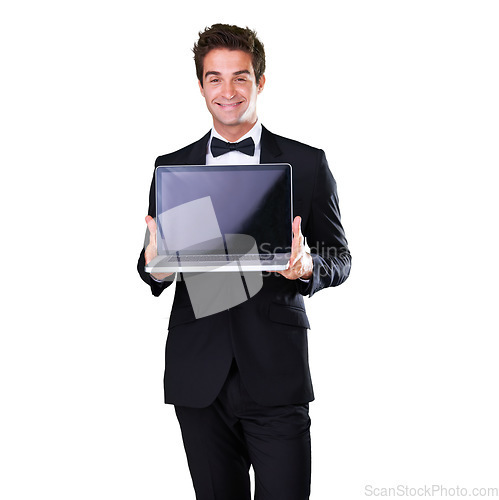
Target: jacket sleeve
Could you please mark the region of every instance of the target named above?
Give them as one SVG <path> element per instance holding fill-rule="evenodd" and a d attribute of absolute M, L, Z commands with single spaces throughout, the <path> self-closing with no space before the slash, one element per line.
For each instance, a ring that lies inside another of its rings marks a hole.
<path fill-rule="evenodd" d="M 297 281 L 298 290 L 303 295 L 311 295 L 324 288 L 341 285 L 348 277 L 351 265 L 351 257 L 341 220 L 336 184 L 327 162 L 324 151 L 319 150 L 318 166 L 316 172 L 311 202 L 309 219 L 303 232 L 310 250 L 314 265 L 312 278 L 307 282 Z"/>
<path fill-rule="evenodd" d="M 148 234 L 146 231 L 146 241 L 138 259 L 137 268 L 139 274 L 143 281 L 149 285 L 152 293 L 156 297 L 160 295 L 164 289 L 171 285 L 175 280 L 175 274 L 168 276 L 164 281 L 157 281 L 150 276 L 150 274 L 145 271 L 145 259 L 144 255 L 148 240 Z M 155 174 L 153 177 L 149 194 L 149 204 L 148 213 L 151 217 L 156 218 Z"/>

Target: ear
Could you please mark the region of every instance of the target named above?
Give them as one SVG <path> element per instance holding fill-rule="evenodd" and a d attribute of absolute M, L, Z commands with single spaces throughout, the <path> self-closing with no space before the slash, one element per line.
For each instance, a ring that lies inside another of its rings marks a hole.
<path fill-rule="evenodd" d="M 264 87 L 266 79 L 265 80 L 265 75 L 262 75 L 258 84 L 258 90 L 257 88 L 258 94 L 261 93 Z"/>
<path fill-rule="evenodd" d="M 198 79 L 198 83 L 200 91 L 202 96 L 205 97 L 204 90 L 202 85 L 200 81 Z"/>

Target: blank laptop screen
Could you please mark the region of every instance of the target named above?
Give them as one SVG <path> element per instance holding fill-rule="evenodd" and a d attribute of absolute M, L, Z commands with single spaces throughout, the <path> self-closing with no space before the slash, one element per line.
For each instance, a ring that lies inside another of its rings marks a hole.
<path fill-rule="evenodd" d="M 214 243 L 219 236 L 227 249 L 227 235 L 245 235 L 251 237 L 256 243 L 256 252 L 262 254 L 287 253 L 291 251 L 292 230 L 291 167 L 287 164 L 270 164 L 272 165 L 176 166 L 161 166 L 156 169 L 156 195 L 158 230 L 158 253 L 174 253 L 178 251 L 188 253 L 213 253 Z M 236 245 L 230 247 L 230 253 L 246 253 L 247 249 L 244 245 L 239 250 Z M 240 241 L 236 236 L 232 241 Z"/>

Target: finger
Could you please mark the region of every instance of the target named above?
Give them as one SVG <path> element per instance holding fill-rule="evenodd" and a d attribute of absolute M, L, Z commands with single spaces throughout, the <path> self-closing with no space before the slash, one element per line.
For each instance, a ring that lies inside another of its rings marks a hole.
<path fill-rule="evenodd" d="M 145 219 L 150 235 L 150 241 L 156 245 L 156 234 L 157 226 L 155 221 L 152 217 L 148 215 Z"/>

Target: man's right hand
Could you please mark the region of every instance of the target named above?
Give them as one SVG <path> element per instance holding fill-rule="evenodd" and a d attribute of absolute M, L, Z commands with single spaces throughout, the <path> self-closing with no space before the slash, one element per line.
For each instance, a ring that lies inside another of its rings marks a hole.
<path fill-rule="evenodd" d="M 147 267 L 148 263 L 157 256 L 157 239 L 156 232 L 157 228 L 155 220 L 151 216 L 147 215 L 145 219 L 149 232 L 149 243 L 145 250 L 145 263 Z M 151 276 L 160 281 L 175 273 L 150 273 Z"/>

